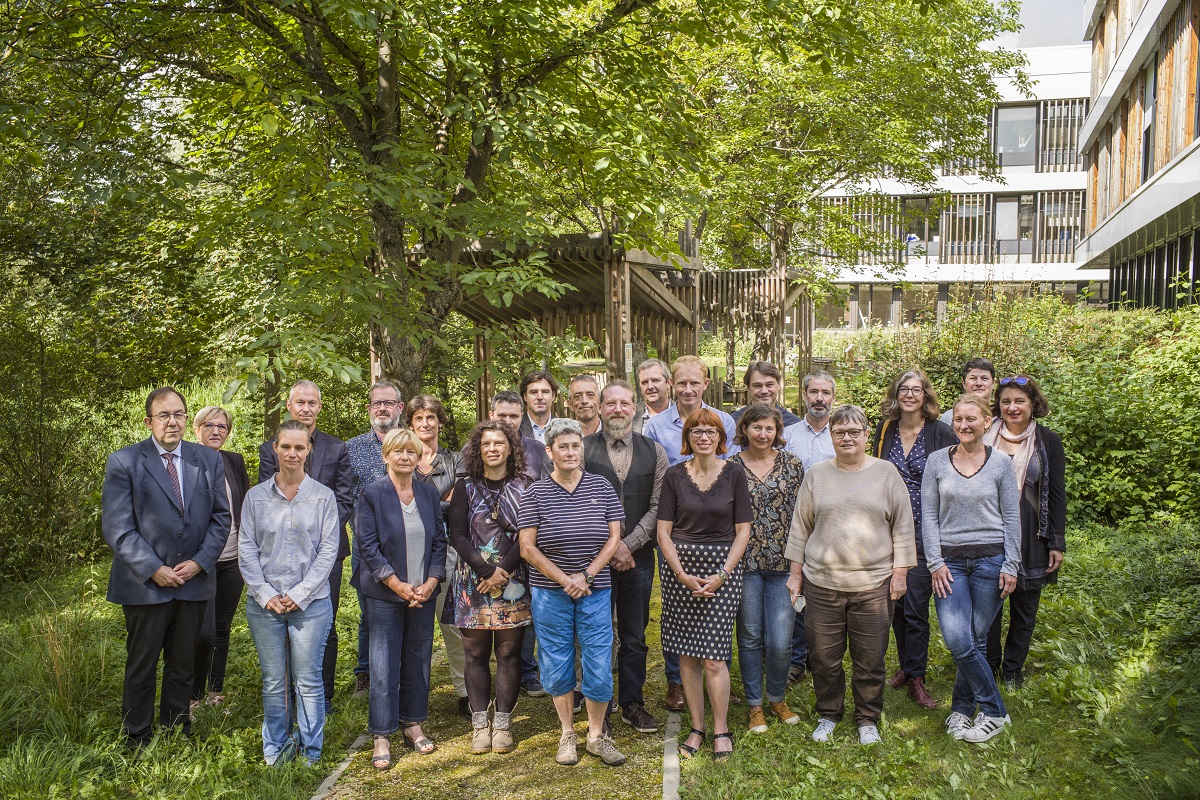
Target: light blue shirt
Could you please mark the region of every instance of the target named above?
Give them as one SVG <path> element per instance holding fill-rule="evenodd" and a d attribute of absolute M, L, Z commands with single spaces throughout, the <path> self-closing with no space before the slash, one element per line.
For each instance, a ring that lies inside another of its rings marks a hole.
<path fill-rule="evenodd" d="M 554 419 L 553 415 L 551 415 L 545 426 L 540 426 L 533 420 L 532 416 L 527 415 L 529 420 L 534 439 L 545 445 L 544 435 L 545 429 L 549 425 L 549 421 Z"/>
<path fill-rule="evenodd" d="M 817 463 L 834 458 L 835 453 L 828 421 L 819 431 L 813 428 L 805 416 L 798 423 L 785 427 L 783 434 L 786 444 L 784 449 L 800 458 L 806 472 Z"/>
<path fill-rule="evenodd" d="M 678 464 L 692 457 L 681 455 L 683 431 L 683 420 L 680 416 L 676 406 L 673 402 L 667 409 L 646 421 L 641 434 L 659 443 L 666 452 L 670 465 Z M 727 452 L 719 458 L 727 459 L 741 450 L 733 442 L 736 426 L 731 416 L 706 404 L 701 406 L 715 412 L 721 419 L 726 435 Z"/>
<path fill-rule="evenodd" d="M 183 464 L 181 454 L 182 447 L 179 444 L 174 451 L 168 451 L 163 448 L 155 438 L 151 437 L 161 459 L 164 454 L 168 454 L 172 457 L 172 461 L 177 473 L 180 489 L 181 496 L 186 508 L 186 494 L 184 484 L 184 475 Z M 164 459 L 164 468 L 166 463 Z"/>

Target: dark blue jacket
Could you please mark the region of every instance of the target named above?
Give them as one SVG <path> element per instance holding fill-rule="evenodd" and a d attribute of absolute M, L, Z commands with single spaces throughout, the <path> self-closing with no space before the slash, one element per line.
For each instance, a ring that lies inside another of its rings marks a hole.
<path fill-rule="evenodd" d="M 365 488 L 359 498 L 355 529 L 355 543 L 359 558 L 351 580 L 352 585 L 368 597 L 397 603 L 405 602 L 381 581 L 394 573 L 401 582 L 410 583 L 407 572 L 408 560 L 403 510 L 390 477 L 386 476 Z M 425 530 L 424 563 L 427 577 L 435 577 L 444 583 L 446 576 L 447 533 L 437 490 L 429 484 L 413 480 L 413 493 Z"/>

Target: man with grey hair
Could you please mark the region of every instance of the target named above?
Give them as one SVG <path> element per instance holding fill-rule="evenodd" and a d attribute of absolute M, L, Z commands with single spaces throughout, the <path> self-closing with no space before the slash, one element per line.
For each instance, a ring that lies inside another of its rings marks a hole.
<path fill-rule="evenodd" d="M 806 413 L 800 421 L 784 428 L 785 449 L 801 459 L 806 473 L 815 464 L 833 458 L 835 454 L 829 423 L 829 415 L 834 406 L 836 385 L 833 376 L 824 371 L 816 371 L 805 376 L 802 384 Z M 793 630 L 793 641 L 791 665 L 789 671 L 789 683 L 793 684 L 802 679 L 807 670 L 807 645 L 803 610 L 796 614 Z"/>
<path fill-rule="evenodd" d="M 633 423 L 633 431 L 641 435 L 645 423 L 653 417 L 667 410 L 671 406 L 670 389 L 672 374 L 670 368 L 665 362 L 657 358 L 648 358 L 640 363 L 636 371 L 637 383 L 642 399 L 637 405 Z"/>
<path fill-rule="evenodd" d="M 568 383 L 567 403 L 576 420 L 580 422 L 581 429 L 584 437 L 597 433 L 601 429 L 602 424 L 599 412 L 600 400 L 600 394 L 599 383 L 594 375 L 587 373 L 581 373 L 572 377 Z"/>
<path fill-rule="evenodd" d="M 334 620 L 336 618 L 345 558 L 350 555 L 347 527 L 353 508 L 353 471 L 345 441 L 317 429 L 317 421 L 322 405 L 320 389 L 313 381 L 302 380 L 295 383 L 289 391 L 286 407 L 291 418 L 302 423 L 308 431 L 311 445 L 305 464 L 305 473 L 335 492 L 338 509 L 340 539 L 337 558 L 329 579 L 330 596 Z M 336 624 L 330 626 L 322 667 L 326 710 L 327 714 L 331 712 L 338 644 Z M 258 484 L 270 480 L 278 470 L 273 439 L 261 444 Z"/>
<path fill-rule="evenodd" d="M 371 387 L 368 394 L 368 412 L 371 429 L 347 441 L 346 445 L 350 457 L 353 480 L 352 494 L 354 513 L 357 509 L 358 499 L 365 487 L 385 476 L 387 472 L 382 453 L 382 442 L 387 433 L 400 426 L 405 405 L 397 385 L 385 380 L 379 380 Z M 354 696 L 365 696 L 369 689 L 369 638 L 361 592 L 356 589 L 359 598 L 360 614 L 357 661 L 354 671 L 355 679 Z M 352 574 L 357 565 L 359 553 L 355 546 L 351 555 Z M 350 527 L 354 527 L 354 516 Z"/>

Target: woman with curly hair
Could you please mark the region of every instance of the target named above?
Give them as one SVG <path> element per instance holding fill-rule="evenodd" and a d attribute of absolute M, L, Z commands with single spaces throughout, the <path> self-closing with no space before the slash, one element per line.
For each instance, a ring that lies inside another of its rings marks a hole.
<path fill-rule="evenodd" d="M 532 622 L 527 570 L 521 559 L 517 521 L 521 493 L 529 485 L 522 444 L 514 428 L 493 419 L 475 426 L 463 453 L 463 475 L 455 483 L 449 509 L 449 539 L 459 558 L 450 578 L 442 620 L 461 629 L 465 656 L 465 680 L 472 721 L 472 753 L 509 752 L 515 747 L 510 721 L 521 685 L 521 647 L 526 627 Z M 490 724 L 488 711 L 492 696 L 490 660 L 494 651 L 496 664 L 495 714 Z"/>

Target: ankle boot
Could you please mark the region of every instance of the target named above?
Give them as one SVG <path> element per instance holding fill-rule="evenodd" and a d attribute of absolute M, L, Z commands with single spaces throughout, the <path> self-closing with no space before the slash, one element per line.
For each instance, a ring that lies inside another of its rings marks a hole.
<path fill-rule="evenodd" d="M 487 709 L 483 711 L 472 711 L 472 726 L 473 730 L 471 744 L 471 750 L 473 754 L 480 754 L 490 752 L 492 747 L 492 741 Z"/>
<path fill-rule="evenodd" d="M 511 712 L 494 712 L 493 727 L 490 742 L 491 752 L 506 753 L 515 749 L 515 743 L 511 731 Z"/>

